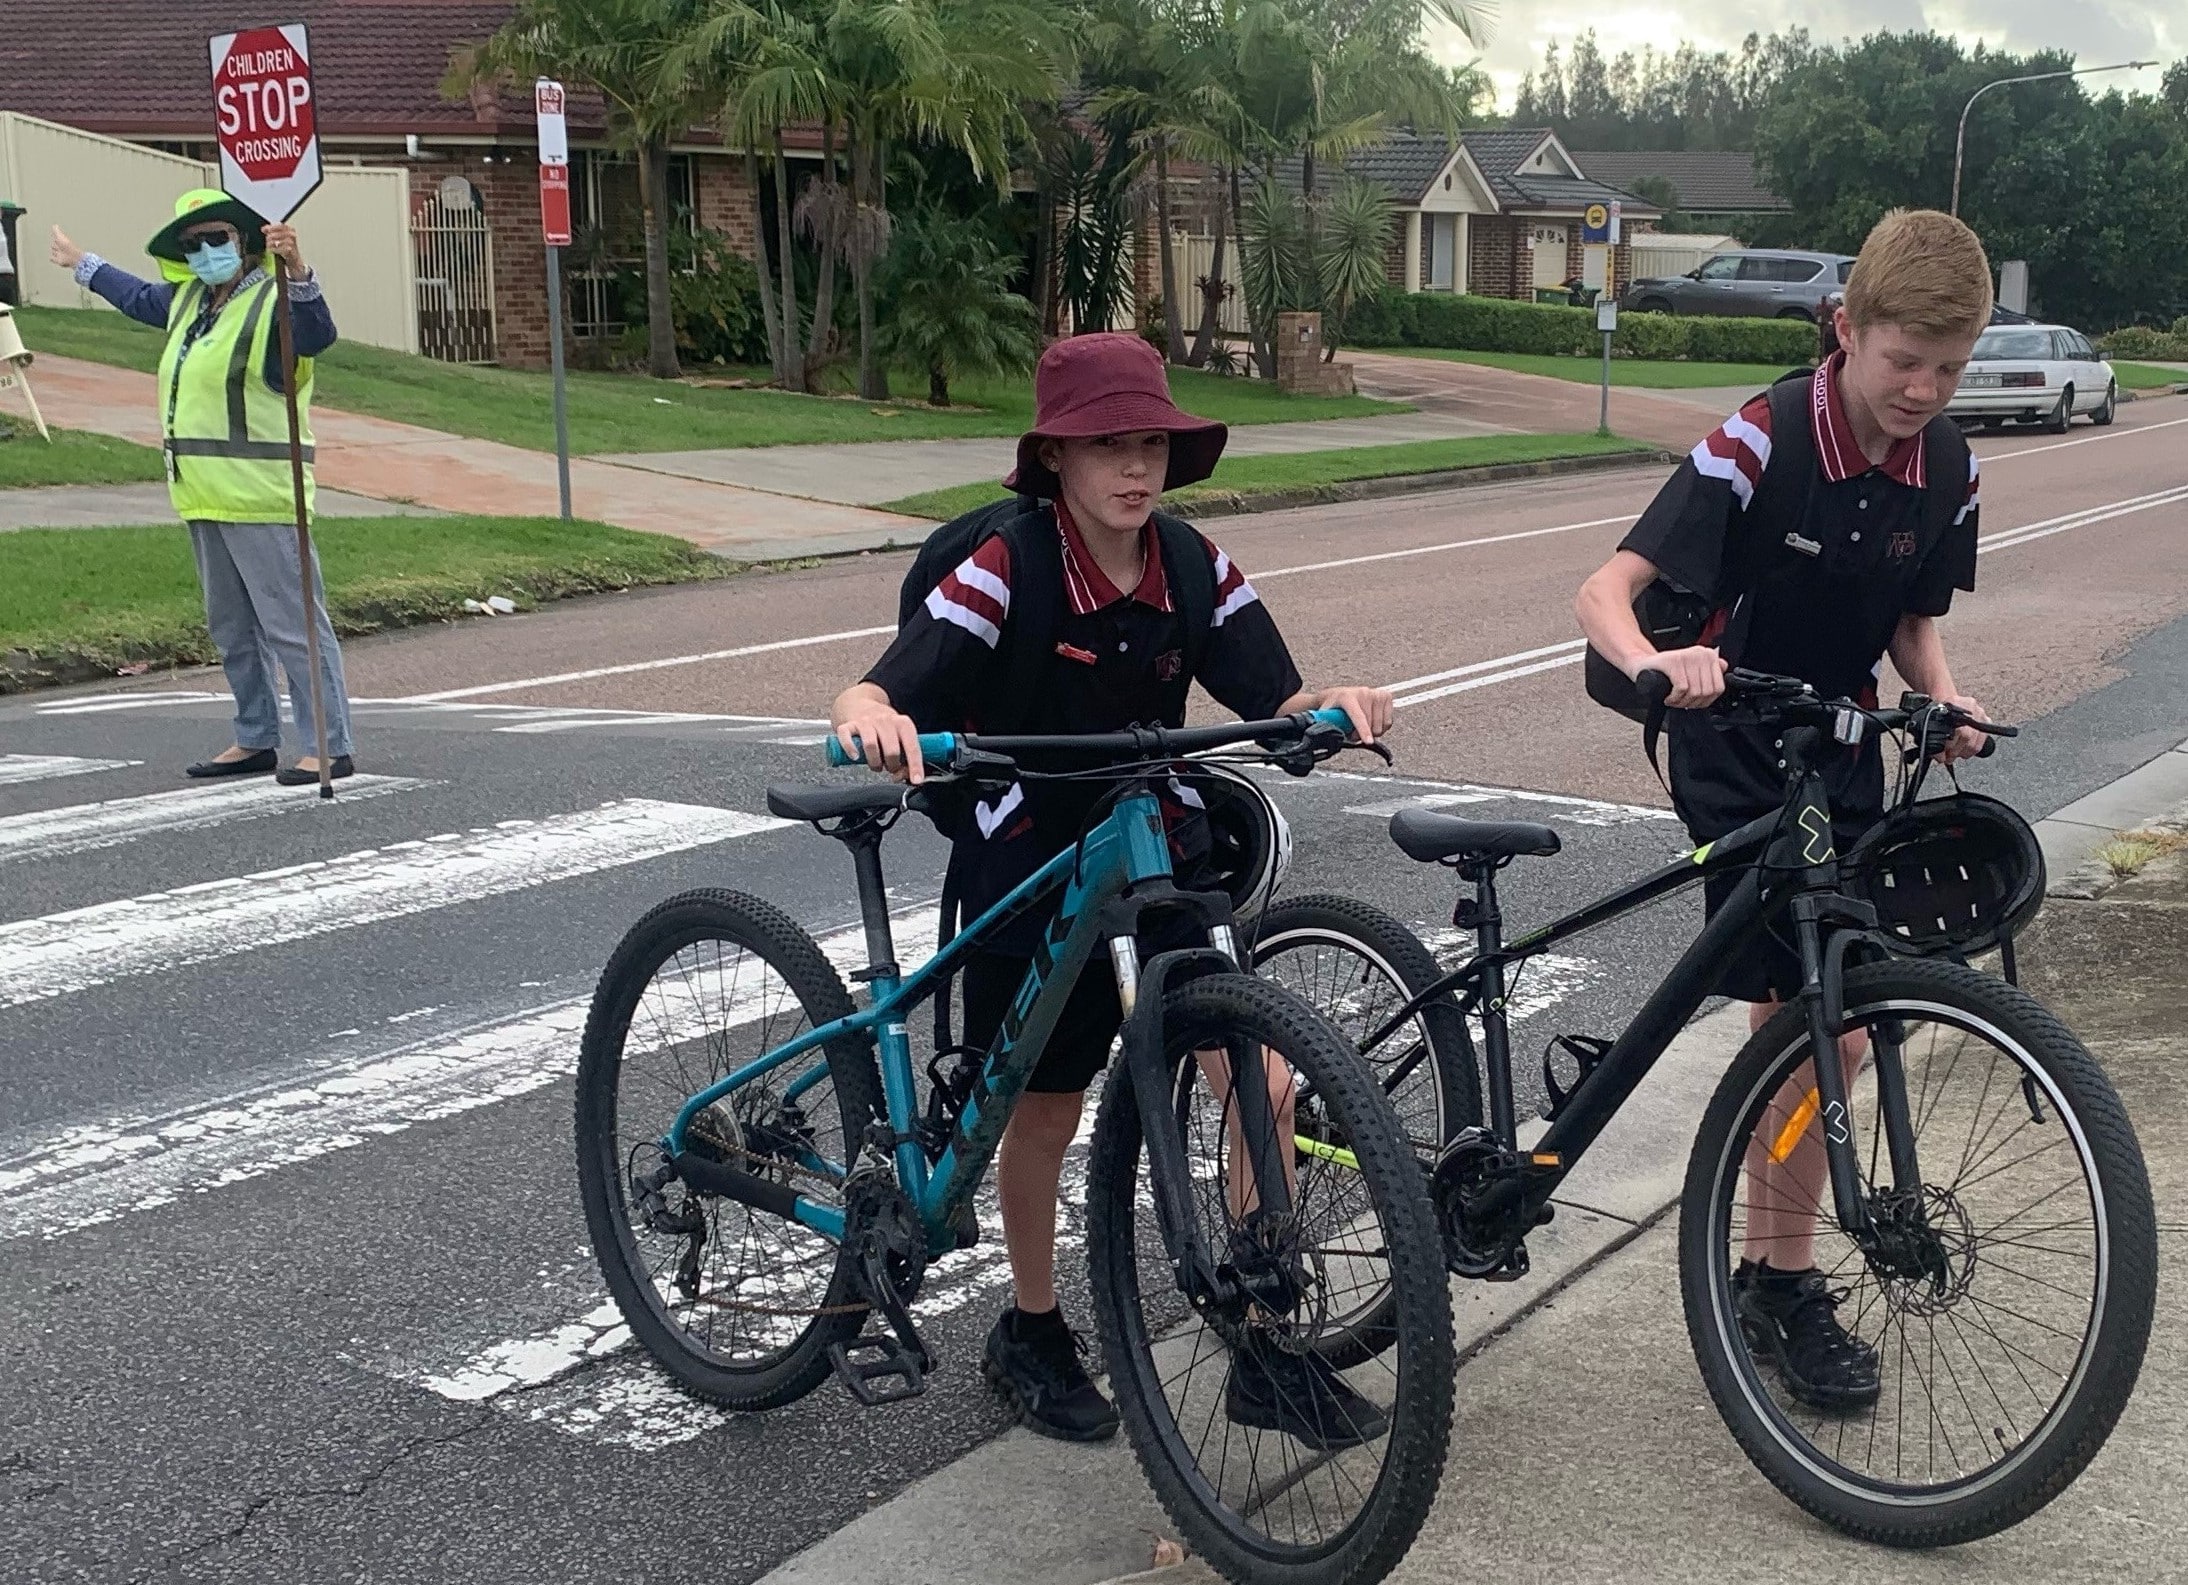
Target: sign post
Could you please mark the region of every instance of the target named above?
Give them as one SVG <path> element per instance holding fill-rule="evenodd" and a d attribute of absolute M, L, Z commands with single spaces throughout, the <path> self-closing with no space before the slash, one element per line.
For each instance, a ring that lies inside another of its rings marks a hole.
<path fill-rule="evenodd" d="M 1617 322 L 1615 259 L 1621 231 L 1621 202 L 1614 201 L 1589 203 L 1583 212 L 1582 237 L 1584 245 L 1603 248 L 1601 282 L 1596 303 L 1598 329 L 1602 337 L 1602 367 L 1598 435 L 1610 434 L 1608 417 L 1611 380 L 1612 344 Z"/>
<path fill-rule="evenodd" d="M 271 222 L 285 222 L 322 183 L 322 170 L 307 30 L 302 22 L 212 35 L 209 51 L 223 191 Z M 312 575 L 313 561 L 304 479 L 293 321 L 285 262 L 277 253 L 273 260 L 276 325 L 283 374 L 294 509 L 321 800 L 333 799 L 332 768 L 327 748 L 325 698 Z"/>
<path fill-rule="evenodd" d="M 572 516 L 567 427 L 561 269 L 561 250 L 572 242 L 569 172 L 564 86 L 543 76 L 535 82 L 535 107 L 539 153 L 541 210 L 549 303 L 550 349 L 560 512 L 565 521 Z"/>

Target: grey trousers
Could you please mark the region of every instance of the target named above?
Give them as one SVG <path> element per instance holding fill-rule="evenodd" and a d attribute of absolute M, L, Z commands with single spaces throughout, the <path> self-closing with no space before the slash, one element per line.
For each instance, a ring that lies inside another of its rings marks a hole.
<path fill-rule="evenodd" d="M 281 726 L 274 670 L 276 660 L 288 683 L 301 756 L 317 752 L 295 525 L 191 521 L 188 525 L 201 579 L 208 625 L 236 701 L 235 745 L 252 751 L 280 746 Z M 315 552 L 312 576 L 327 717 L 327 748 L 331 757 L 353 752 L 340 649 L 326 614 L 323 586 Z"/>

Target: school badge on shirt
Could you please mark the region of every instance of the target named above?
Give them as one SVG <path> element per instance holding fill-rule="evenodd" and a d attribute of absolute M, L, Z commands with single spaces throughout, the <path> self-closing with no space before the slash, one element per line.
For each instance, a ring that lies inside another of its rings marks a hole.
<path fill-rule="evenodd" d="M 1888 547 L 1888 555 L 1894 559 L 1902 559 L 1914 555 L 1916 551 L 1916 533 L 1911 530 L 1902 530 L 1892 533 Z"/>
<path fill-rule="evenodd" d="M 1158 655 L 1155 662 L 1155 673 L 1158 680 L 1165 683 L 1175 681 L 1182 673 L 1183 662 L 1182 651 L 1172 650 Z"/>

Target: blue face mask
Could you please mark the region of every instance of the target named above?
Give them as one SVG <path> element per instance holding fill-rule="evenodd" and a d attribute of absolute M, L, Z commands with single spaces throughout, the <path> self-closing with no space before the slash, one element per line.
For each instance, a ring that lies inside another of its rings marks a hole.
<path fill-rule="evenodd" d="M 224 285 L 241 273 L 242 261 L 238 242 L 231 240 L 216 244 L 208 243 L 187 254 L 185 261 L 198 279 L 210 286 Z"/>

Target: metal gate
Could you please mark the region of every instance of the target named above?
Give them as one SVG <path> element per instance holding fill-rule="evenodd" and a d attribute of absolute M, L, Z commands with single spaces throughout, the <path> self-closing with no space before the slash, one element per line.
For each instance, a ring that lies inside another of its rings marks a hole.
<path fill-rule="evenodd" d="M 410 224 L 415 252 L 419 351 L 426 356 L 451 362 L 479 364 L 495 362 L 497 356 L 491 235 L 485 214 L 472 203 L 452 207 L 434 194 L 416 209 Z"/>

